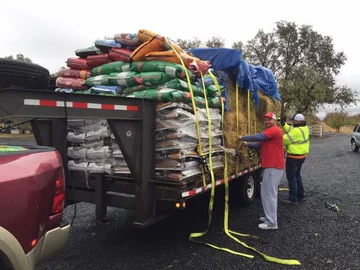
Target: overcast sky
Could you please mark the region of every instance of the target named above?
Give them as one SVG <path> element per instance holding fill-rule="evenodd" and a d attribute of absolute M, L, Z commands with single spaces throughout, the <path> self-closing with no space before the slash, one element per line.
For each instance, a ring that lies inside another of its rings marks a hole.
<path fill-rule="evenodd" d="M 332 36 L 334 41 L 336 50 L 344 51 L 348 59 L 339 76 L 339 83 L 360 90 L 360 70 L 358 66 L 360 59 L 360 47 L 357 39 L 360 22 L 359 10 L 354 1 L 346 0 L 339 1 L 307 0 L 295 1 L 275 0 L 239 1 L 219 0 L 166 1 L 154 0 L 122 1 L 118 0 L 90 1 L 63 0 L 59 1 L 31 0 L 13 0 L 9 1 L 1 0 L 0 5 L 1 14 L 0 19 L 0 57 L 12 54 L 22 53 L 30 59 L 54 72 L 64 65 L 67 58 L 75 56 L 74 50 L 92 45 L 95 39 L 120 33 L 136 32 L 140 29 L 147 29 L 173 39 L 199 37 L 202 41 L 217 35 L 224 37 L 228 48 L 235 41 L 240 40 L 244 42 L 254 37 L 257 31 L 262 28 L 266 31 L 273 29 L 276 21 L 281 20 L 293 21 L 299 24 L 308 24 L 313 25 L 314 29 L 322 34 Z M 353 107 L 348 110 L 360 112 L 359 108 Z"/>

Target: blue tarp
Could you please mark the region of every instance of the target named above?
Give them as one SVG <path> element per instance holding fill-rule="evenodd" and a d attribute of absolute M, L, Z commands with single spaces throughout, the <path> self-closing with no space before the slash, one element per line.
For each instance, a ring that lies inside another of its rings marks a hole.
<path fill-rule="evenodd" d="M 280 100 L 280 96 L 277 87 L 276 81 L 274 76 L 271 70 L 265 67 L 257 66 L 250 65 L 243 60 L 240 60 L 240 68 L 237 76 L 237 80 L 239 85 L 242 89 L 249 89 L 250 91 L 259 90 L 263 92 L 266 95 L 276 99 Z"/>
<path fill-rule="evenodd" d="M 225 71 L 229 72 L 237 69 L 239 65 L 239 61 L 241 60 L 242 54 L 240 51 L 234 49 L 222 48 L 196 48 L 189 51 L 196 57 L 202 60 L 206 60 L 211 62 L 212 68 L 216 71 Z"/>
<path fill-rule="evenodd" d="M 251 65 L 241 59 L 242 55 L 240 51 L 234 49 L 222 48 L 198 48 L 189 50 L 194 56 L 204 60 L 209 60 L 212 64 L 212 68 L 216 71 L 223 71 L 231 75 L 235 76 L 241 89 L 249 90 L 254 93 L 254 100 L 257 105 L 258 103 L 258 96 L 255 91 L 260 90 L 266 95 L 276 99 L 280 100 L 280 96 L 277 87 L 276 81 L 272 71 L 264 67 Z"/>

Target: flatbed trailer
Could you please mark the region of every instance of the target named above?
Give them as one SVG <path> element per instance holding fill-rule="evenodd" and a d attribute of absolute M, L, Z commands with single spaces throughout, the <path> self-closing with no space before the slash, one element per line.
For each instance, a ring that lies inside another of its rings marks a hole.
<path fill-rule="evenodd" d="M 95 204 L 96 220 L 102 222 L 106 217 L 106 211 L 108 206 L 125 209 L 134 210 L 135 214 L 133 226 L 143 228 L 155 223 L 171 215 L 174 211 L 185 208 L 187 201 L 211 190 L 212 184 L 203 185 L 201 180 L 191 186 L 184 188 L 179 183 L 156 180 L 154 159 L 155 151 L 155 127 L 156 105 L 155 101 L 147 99 L 142 99 L 62 93 L 32 89 L 5 88 L 0 90 L 0 119 L 13 117 L 20 118 L 29 118 L 37 145 L 55 147 L 61 155 L 66 172 L 66 199 L 69 204 L 76 202 L 86 202 Z M 104 174 L 93 174 L 87 177 L 86 181 L 75 173 L 70 173 L 67 167 L 67 123 L 68 119 L 106 119 L 118 145 L 123 154 L 133 178 L 127 178 Z M 228 176 L 230 182 L 239 184 L 239 199 L 250 205 L 259 189 L 262 172 L 261 164 L 241 170 L 237 175 Z M 220 178 L 215 181 L 216 187 L 223 185 L 225 181 Z"/>

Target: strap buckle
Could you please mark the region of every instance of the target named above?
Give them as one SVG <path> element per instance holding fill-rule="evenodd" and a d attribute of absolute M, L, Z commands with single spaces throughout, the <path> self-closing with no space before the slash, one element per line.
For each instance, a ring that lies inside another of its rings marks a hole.
<path fill-rule="evenodd" d="M 202 155 L 201 157 L 200 155 L 200 164 L 203 168 L 205 173 L 206 171 L 206 174 L 209 170 L 208 161 L 208 159 L 206 155 Z"/>

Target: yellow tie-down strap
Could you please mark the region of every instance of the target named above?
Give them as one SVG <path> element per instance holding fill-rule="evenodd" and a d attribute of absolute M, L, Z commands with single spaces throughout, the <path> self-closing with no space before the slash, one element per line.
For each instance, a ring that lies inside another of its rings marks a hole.
<path fill-rule="evenodd" d="M 267 255 L 248 245 L 244 242 L 239 240 L 236 236 L 241 236 L 245 237 L 258 238 L 257 236 L 253 236 L 249 234 L 244 234 L 229 230 L 228 226 L 229 214 L 229 186 L 228 184 L 229 180 L 227 172 L 227 155 L 224 151 L 224 171 L 225 193 L 225 200 L 224 223 L 224 230 L 227 236 L 236 242 L 249 249 L 254 251 L 260 255 L 266 260 L 272 262 L 288 265 L 302 265 L 298 260 L 290 259 L 282 259 L 274 257 Z M 211 192 L 208 210 L 208 225 L 206 231 L 202 232 L 194 233 L 190 234 L 189 240 L 194 242 L 203 244 L 211 247 L 215 249 L 224 251 L 232 254 L 241 256 L 249 258 L 254 258 L 254 256 L 250 254 L 243 253 L 235 251 L 231 249 L 217 246 L 209 243 L 196 240 L 193 238 L 198 238 L 203 236 L 207 233 L 209 229 L 211 224 L 212 216 L 214 201 L 215 189 L 215 184 L 212 178 Z M 221 97 L 221 91 L 219 85 L 215 76 L 209 70 L 209 73 L 213 80 L 217 88 Z M 221 99 L 222 107 L 222 125 L 224 125 L 224 103 Z"/>
<path fill-rule="evenodd" d="M 233 254 L 249 258 L 254 258 L 254 255 L 247 254 L 235 251 L 227 248 L 221 247 L 208 243 L 196 240 L 193 238 L 198 238 L 204 236 L 208 231 L 211 225 L 215 192 L 215 181 L 212 168 L 211 149 L 211 118 L 209 112 L 205 86 L 203 76 L 201 73 L 204 94 L 205 96 L 207 119 L 208 117 L 210 157 L 209 160 L 211 179 L 212 184 L 208 210 L 208 224 L 207 229 L 203 232 L 191 233 L 189 237 L 190 241 L 203 244 L 219 250 L 225 251 Z M 229 198 L 227 166 L 227 159 L 225 151 L 224 153 L 224 168 L 225 190 L 225 202 L 224 225 L 224 229 L 226 234 L 235 241 L 247 248 L 256 252 L 267 260 L 273 262 L 289 265 L 300 265 L 300 262 L 296 260 L 285 260 L 269 256 L 258 251 L 254 248 L 241 241 L 233 235 L 257 238 L 256 236 L 252 236 L 248 234 L 243 234 L 228 230 L 228 222 L 229 208 L 228 204 Z M 185 71 L 190 90 L 195 117 L 196 126 L 199 143 L 199 147 L 198 150 L 200 155 L 202 155 L 202 146 L 196 106 L 192 89 L 190 78 L 188 74 L 187 69 L 181 57 L 170 43 L 169 44 L 179 59 Z M 209 73 L 212 78 L 221 97 L 221 91 L 219 85 L 215 76 L 209 71 Z M 224 124 L 224 103 L 221 98 L 222 122 L 222 127 Z M 203 174 L 203 180 L 204 178 L 204 172 Z"/>
<path fill-rule="evenodd" d="M 195 119 L 195 123 L 198 140 L 198 142 L 197 151 L 201 158 L 203 159 L 205 155 L 204 155 L 203 151 L 202 140 L 201 136 L 199 120 L 196 104 L 194 97 L 192 85 L 189 74 L 188 75 L 188 70 L 185 65 L 182 58 L 170 42 L 168 42 L 168 43 L 179 59 L 184 69 L 189 87 L 191 98 Z M 203 186 L 206 186 L 205 167 L 206 166 L 201 166 L 202 176 Z"/>

